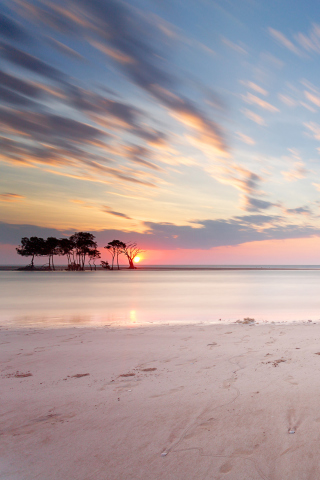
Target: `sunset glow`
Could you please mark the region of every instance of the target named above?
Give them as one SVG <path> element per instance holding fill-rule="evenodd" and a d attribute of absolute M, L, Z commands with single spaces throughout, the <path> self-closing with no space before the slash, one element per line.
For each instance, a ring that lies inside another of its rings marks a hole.
<path fill-rule="evenodd" d="M 31 0 L 4 2 L 0 0 L 3 26 L 1 43 L 0 100 L 0 264 L 16 264 L 21 262 L 14 250 L 24 236 L 66 237 L 75 232 L 88 231 L 96 237 L 102 260 L 110 259 L 103 247 L 114 239 L 135 244 L 145 252 L 144 263 L 178 261 L 184 264 L 215 263 L 223 250 L 223 263 L 263 262 L 266 257 L 283 261 L 284 252 L 279 242 L 292 240 L 304 257 L 318 261 L 317 254 L 306 253 L 310 238 L 320 238 L 320 88 L 318 68 L 320 36 L 316 3 L 289 2 L 243 1 L 185 2 L 183 10 L 179 1 L 162 2 L 95 0 L 88 2 Z M 268 241 L 268 255 L 256 245 Z M 296 254 L 291 256 L 293 264 L 302 261 Z"/>
<path fill-rule="evenodd" d="M 140 262 L 141 258 L 138 256 L 137 255 L 134 259 L 135 264 L 136 263 Z"/>

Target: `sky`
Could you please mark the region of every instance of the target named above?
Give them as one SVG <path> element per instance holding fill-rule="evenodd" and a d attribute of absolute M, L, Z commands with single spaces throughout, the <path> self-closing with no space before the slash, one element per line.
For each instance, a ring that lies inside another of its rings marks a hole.
<path fill-rule="evenodd" d="M 76 231 L 91 231 L 101 248 L 115 238 L 127 242 L 136 242 L 145 251 L 141 256 L 141 264 L 320 264 L 320 67 L 320 11 L 315 1 L 263 0 L 101 0 L 0 0 L 0 264 L 22 263 L 15 250 L 23 236 L 68 236 Z M 108 259 L 108 252 L 102 249 L 104 259 Z"/>

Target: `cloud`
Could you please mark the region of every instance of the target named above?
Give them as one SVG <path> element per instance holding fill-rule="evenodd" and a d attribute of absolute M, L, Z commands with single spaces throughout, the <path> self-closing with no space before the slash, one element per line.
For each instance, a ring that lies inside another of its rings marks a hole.
<path fill-rule="evenodd" d="M 53 38 L 48 37 L 46 40 L 51 46 L 64 55 L 65 55 L 73 59 L 84 61 L 85 59 L 83 56 L 71 48 Z"/>
<path fill-rule="evenodd" d="M 268 92 L 264 89 L 258 85 L 253 82 L 249 81 L 243 83 L 249 88 L 265 96 L 269 95 L 268 94 Z"/>
<path fill-rule="evenodd" d="M 244 199 L 244 210 L 249 211 L 257 211 L 264 210 L 268 209 L 272 207 L 278 207 L 281 205 L 267 201 L 247 196 L 245 196 Z"/>
<path fill-rule="evenodd" d="M 10 105 L 22 107 L 31 107 L 35 108 L 40 107 L 40 104 L 16 92 L 11 91 L 8 89 L 0 85 L 0 101 L 6 103 Z"/>
<path fill-rule="evenodd" d="M 295 162 L 294 167 L 294 168 L 288 171 L 281 171 L 281 173 L 287 181 L 295 181 L 300 179 L 305 178 L 308 173 L 308 171 L 305 167 L 303 162 Z"/>
<path fill-rule="evenodd" d="M 301 51 L 282 33 L 270 27 L 269 28 L 269 32 L 272 37 L 276 39 L 278 43 L 279 43 L 286 48 L 297 55 L 301 56 Z"/>
<path fill-rule="evenodd" d="M 66 139 L 71 142 L 92 143 L 98 143 L 102 137 L 107 137 L 106 133 L 96 128 L 84 123 L 79 122 L 70 118 L 60 116 L 49 113 L 22 112 L 17 110 L 11 109 L 0 108 L 0 124 L 5 128 L 7 128 L 16 133 L 31 135 L 35 139 L 41 140 L 55 144 L 59 144 L 58 139 Z"/>
<path fill-rule="evenodd" d="M 308 35 L 302 34 L 304 33 L 299 32 L 295 37 L 300 46 L 309 52 L 320 53 L 320 25 L 315 23 L 313 23 L 310 31 Z"/>
<path fill-rule="evenodd" d="M 236 133 L 241 141 L 249 145 L 254 145 L 255 143 L 255 141 L 250 137 L 240 132 L 236 132 Z"/>
<path fill-rule="evenodd" d="M 272 219 L 274 224 L 266 228 L 254 228 L 250 222 L 245 220 L 247 216 L 225 220 L 195 220 L 197 227 L 190 225 L 181 226 L 170 223 L 156 223 L 148 222 L 144 224 L 145 232 L 115 230 L 107 229 L 98 231 L 90 230 L 96 237 L 100 248 L 116 237 L 125 242 L 137 242 L 140 247 L 147 250 L 188 249 L 197 249 L 208 250 L 215 247 L 237 245 L 250 242 L 276 239 L 303 238 L 315 236 L 320 236 L 320 229 L 310 226 L 300 226 L 293 224 L 276 224 L 276 217 L 265 216 L 259 215 L 259 224 L 269 224 Z M 0 235 L 1 243 L 5 244 L 18 245 L 22 237 L 39 236 L 45 238 L 49 236 L 61 237 L 71 235 L 75 230 L 58 230 L 29 225 L 19 225 L 0 223 Z"/>
<path fill-rule="evenodd" d="M 122 148 L 119 153 L 120 155 L 122 154 L 128 157 L 131 161 L 155 170 L 159 171 L 163 170 L 159 166 L 145 159 L 147 158 L 149 159 L 153 157 L 153 152 L 148 148 L 136 145 L 127 145 Z"/>
<path fill-rule="evenodd" d="M 313 94 L 307 91 L 304 91 L 305 96 L 307 99 L 318 107 L 320 107 L 320 96 Z"/>
<path fill-rule="evenodd" d="M 39 98 L 41 94 L 41 90 L 34 84 L 30 82 L 26 81 L 0 70 L 0 85 L 10 89 L 27 96 L 34 98 Z"/>
<path fill-rule="evenodd" d="M 312 214 L 312 213 L 309 207 L 299 207 L 297 208 L 285 209 L 285 213 L 291 215 L 306 215 L 308 216 Z"/>
<path fill-rule="evenodd" d="M 69 9 L 52 5 L 47 5 L 47 15 L 38 13 L 41 17 L 42 21 L 47 22 L 50 8 L 54 14 L 65 18 L 69 23 L 73 18 L 77 29 L 82 28 L 85 36 L 90 39 L 90 42 L 111 59 L 130 81 L 137 85 L 160 102 L 177 120 L 192 130 L 194 134 L 189 138 L 199 149 L 203 145 L 208 145 L 221 155 L 226 155 L 228 150 L 221 128 L 201 111 L 188 99 L 178 94 L 177 89 L 181 83 L 169 67 L 165 57 L 172 47 L 172 39 L 152 20 L 148 16 L 124 3 L 111 0 L 80 0 L 76 2 L 68 1 Z"/>
<path fill-rule="evenodd" d="M 234 217 L 236 222 L 241 222 L 249 225 L 260 226 L 275 224 L 282 222 L 283 218 L 283 217 L 275 215 L 271 215 L 253 214 L 254 215 L 250 215 L 238 216 Z"/>
<path fill-rule="evenodd" d="M 32 37 L 26 32 L 24 28 L 19 25 L 19 24 L 9 17 L 1 13 L 0 14 L 0 36 L 11 41 L 22 42 L 29 42 Z"/>
<path fill-rule="evenodd" d="M 315 122 L 311 122 L 307 123 L 308 122 L 304 123 L 304 126 L 308 128 L 313 134 L 313 136 L 316 140 L 320 140 L 320 125 Z"/>
<path fill-rule="evenodd" d="M 3 58 L 12 63 L 28 70 L 36 74 L 52 80 L 65 83 L 67 80 L 67 76 L 57 69 L 44 62 L 33 56 L 25 52 L 7 44 L 3 42 L 0 42 L 0 53 Z"/>
<path fill-rule="evenodd" d="M 278 96 L 280 100 L 281 101 L 286 105 L 289 107 L 293 107 L 297 105 L 297 102 L 291 97 L 287 95 L 281 94 L 278 95 Z"/>
<path fill-rule="evenodd" d="M 226 168 L 222 170 L 225 176 L 217 179 L 222 183 L 226 183 L 236 188 L 242 192 L 248 194 L 255 194 L 262 193 L 258 190 L 259 184 L 263 179 L 259 175 L 245 168 L 233 163 L 232 168 Z"/>
<path fill-rule="evenodd" d="M 123 213 L 112 210 L 110 207 L 106 206 L 104 206 L 102 210 L 104 212 L 108 214 L 122 218 L 129 220 L 132 220 L 132 218 L 127 215 Z"/>
<path fill-rule="evenodd" d="M 247 55 L 248 53 L 246 49 L 242 46 L 233 42 L 228 39 L 224 37 L 223 36 L 222 41 L 225 45 L 238 53 L 242 55 Z"/>
<path fill-rule="evenodd" d="M 266 124 L 264 119 L 259 115 L 247 109 L 246 109 L 244 110 L 243 111 L 244 115 L 251 120 L 258 124 L 262 126 L 265 126 Z"/>
<path fill-rule="evenodd" d="M 33 4 L 25 0 L 13 0 L 17 6 L 17 9 L 19 13 L 27 18 L 31 21 L 38 23 L 42 23 L 46 26 L 51 28 L 63 34 L 70 35 L 80 34 L 83 26 L 83 20 L 79 17 L 75 11 L 72 12 L 57 3 L 51 2 L 42 2 L 46 8 L 41 8 L 39 4 Z"/>
<path fill-rule="evenodd" d="M 266 110 L 274 113 L 275 112 L 279 112 L 279 109 L 262 99 L 254 95 L 249 92 L 248 91 L 246 97 L 244 94 L 242 97 L 247 103 L 252 104 L 258 105 L 260 107 Z"/>
<path fill-rule="evenodd" d="M 23 200 L 25 197 L 21 195 L 13 193 L 2 193 L 4 194 L 0 194 L 0 202 L 14 202 Z"/>

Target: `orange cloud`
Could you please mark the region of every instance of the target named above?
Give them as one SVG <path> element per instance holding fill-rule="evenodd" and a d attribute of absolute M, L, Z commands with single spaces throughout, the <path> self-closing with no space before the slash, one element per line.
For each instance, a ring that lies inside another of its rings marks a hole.
<path fill-rule="evenodd" d="M 130 64 L 134 63 L 134 59 L 114 48 L 109 47 L 104 44 L 101 43 L 93 40 L 90 40 L 91 45 L 115 60 L 123 64 Z"/>
<path fill-rule="evenodd" d="M 11 202 L 20 201 L 24 199 L 25 197 L 21 195 L 13 193 L 2 193 L 4 194 L 0 194 L 0 201 L 3 202 Z"/>

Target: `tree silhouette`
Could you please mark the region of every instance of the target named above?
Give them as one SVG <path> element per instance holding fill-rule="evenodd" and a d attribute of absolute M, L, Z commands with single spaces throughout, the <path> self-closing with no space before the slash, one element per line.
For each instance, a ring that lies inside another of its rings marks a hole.
<path fill-rule="evenodd" d="M 129 244 L 124 244 L 124 246 L 122 249 L 122 253 L 124 253 L 128 260 L 129 264 L 129 269 L 133 269 L 137 268 L 134 266 L 134 258 L 139 254 L 145 251 L 141 249 L 136 245 L 138 244 L 135 243 L 127 243 Z"/>
<path fill-rule="evenodd" d="M 48 237 L 44 242 L 43 256 L 48 256 L 49 262 L 49 269 L 55 270 L 54 262 L 53 260 L 53 256 L 59 254 L 59 246 L 60 242 L 57 238 L 53 237 Z"/>
<path fill-rule="evenodd" d="M 45 251 L 45 239 L 38 237 L 23 237 L 21 240 L 21 244 L 16 249 L 17 253 L 22 256 L 27 257 L 31 257 L 31 264 L 27 268 L 34 269 L 34 260 L 35 256 L 42 256 Z"/>
<path fill-rule="evenodd" d="M 109 242 L 107 246 L 103 247 L 110 251 L 110 253 L 112 258 L 112 263 L 111 268 L 113 271 L 114 267 L 114 261 L 116 256 L 118 271 L 119 269 L 119 254 L 124 253 L 125 243 L 121 241 L 117 240 L 112 240 L 114 241 Z"/>
<path fill-rule="evenodd" d="M 93 249 L 97 249 L 97 242 L 93 239 L 96 239 L 94 235 L 88 232 L 77 232 L 70 236 L 70 241 L 74 244 L 73 252 L 72 252 L 76 269 L 80 270 L 84 270 L 86 257 Z"/>
<path fill-rule="evenodd" d="M 68 270 L 71 270 L 72 260 L 73 256 L 74 242 L 69 239 L 71 238 L 60 238 L 59 241 L 58 250 L 58 254 L 63 256 L 65 255 L 67 256 L 68 266 Z"/>
<path fill-rule="evenodd" d="M 96 269 L 96 267 L 95 260 L 101 258 L 101 255 L 99 250 L 97 249 L 91 249 L 88 254 L 89 260 L 90 271 L 91 269 L 92 271 L 92 265 L 93 263 L 94 269 L 95 271 Z M 92 264 L 90 263 L 92 262 Z"/>
<path fill-rule="evenodd" d="M 101 261 L 101 267 L 104 269 L 109 269 L 110 271 L 110 266 L 108 262 L 106 261 Z"/>

